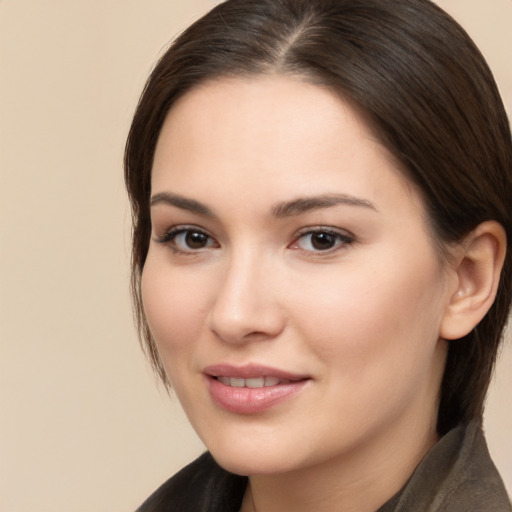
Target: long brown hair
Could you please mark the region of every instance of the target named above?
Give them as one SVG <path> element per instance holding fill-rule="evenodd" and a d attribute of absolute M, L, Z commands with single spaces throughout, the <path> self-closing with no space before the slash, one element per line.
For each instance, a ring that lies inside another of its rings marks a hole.
<path fill-rule="evenodd" d="M 440 397 L 438 432 L 443 433 L 462 421 L 467 421 L 482 414 L 485 397 L 510 307 L 512 291 L 512 145 L 509 124 L 492 74 L 479 51 L 464 30 L 448 15 L 429 0 L 227 0 L 191 26 L 173 43 L 152 72 L 139 102 L 127 141 L 125 157 L 125 177 L 133 215 L 132 289 L 137 323 L 143 344 L 158 374 L 166 383 L 166 377 L 144 315 L 140 291 L 140 279 L 148 249 L 151 229 L 149 211 L 152 162 L 156 144 L 164 119 L 175 101 L 197 84 L 223 76 L 253 76 L 270 73 L 298 76 L 329 87 L 359 105 L 366 114 L 379 137 L 401 162 L 407 176 L 422 192 L 437 244 L 442 248 L 447 243 L 459 241 L 480 223 L 491 218 L 500 222 L 506 230 L 509 246 L 496 300 L 487 315 L 475 329 L 463 339 L 449 342 L 449 351 Z"/>

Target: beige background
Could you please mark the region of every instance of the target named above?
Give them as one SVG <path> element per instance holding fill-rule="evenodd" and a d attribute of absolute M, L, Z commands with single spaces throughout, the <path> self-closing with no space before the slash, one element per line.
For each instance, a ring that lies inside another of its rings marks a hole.
<path fill-rule="evenodd" d="M 209 0 L 0 0 L 0 303 L 0 512 L 118 512 L 132 510 L 159 484 L 202 449 L 174 400 L 158 389 L 138 347 L 131 320 L 128 286 L 129 214 L 123 188 L 121 164 L 124 141 L 135 103 L 151 65 L 169 39 L 216 2 Z M 508 108 L 512 112 L 512 0 L 439 0 L 473 35 L 492 65 Z M 509 344 L 502 359 L 486 417 L 490 446 L 508 486 L 512 490 L 512 419 L 510 395 L 512 391 L 512 350 Z"/>

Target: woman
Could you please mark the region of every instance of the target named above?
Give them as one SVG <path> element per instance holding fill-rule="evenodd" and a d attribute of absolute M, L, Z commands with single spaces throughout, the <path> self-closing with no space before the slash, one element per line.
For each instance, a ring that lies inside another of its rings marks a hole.
<path fill-rule="evenodd" d="M 469 37 L 449 16 L 427 0 L 228 0 L 193 25 L 176 40 L 152 72 L 135 114 L 126 149 L 126 179 L 133 210 L 133 290 L 141 335 L 154 366 L 164 383 L 174 389 L 190 420 L 209 452 L 173 477 L 142 505 L 139 511 L 445 511 L 511 511 L 510 503 L 487 450 L 480 425 L 484 400 L 511 301 L 512 179 L 512 144 L 508 122 L 491 73 Z"/>

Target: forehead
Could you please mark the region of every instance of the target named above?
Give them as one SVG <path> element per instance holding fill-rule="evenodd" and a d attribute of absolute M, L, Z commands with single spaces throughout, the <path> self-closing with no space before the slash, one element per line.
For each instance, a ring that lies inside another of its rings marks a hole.
<path fill-rule="evenodd" d="M 152 190 L 158 192 L 169 188 L 178 193 L 189 192 L 192 185 L 196 194 L 206 197 L 214 197 L 218 188 L 223 184 L 236 193 L 251 199 L 263 183 L 273 185 L 264 192 L 270 197 L 275 192 L 283 193 L 287 188 L 293 196 L 317 193 L 342 193 L 374 195 L 383 184 L 393 182 L 395 189 L 406 195 L 414 191 L 400 169 L 400 164 L 375 136 L 361 112 L 334 92 L 324 87 L 284 76 L 266 76 L 250 79 L 226 78 L 208 82 L 191 90 L 176 102 L 165 120 L 156 148 L 152 179 Z M 283 197 L 272 197 L 276 202 Z"/>

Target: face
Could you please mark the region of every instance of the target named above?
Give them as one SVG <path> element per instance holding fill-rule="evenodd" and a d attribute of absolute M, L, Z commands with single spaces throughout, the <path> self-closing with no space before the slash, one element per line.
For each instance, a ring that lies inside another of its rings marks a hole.
<path fill-rule="evenodd" d="M 142 279 L 143 300 L 147 319 L 169 379 L 194 428 L 221 465 L 234 472 L 253 475 L 286 472 L 371 454 L 385 448 L 390 457 L 414 429 L 435 425 L 436 403 L 444 364 L 445 346 L 438 335 L 449 296 L 447 271 L 435 251 L 421 196 L 400 172 L 398 163 L 373 135 L 359 112 L 328 90 L 290 78 L 266 77 L 255 79 L 222 79 L 196 88 L 179 100 L 167 117 L 157 145 L 152 176 L 152 237 Z"/>

